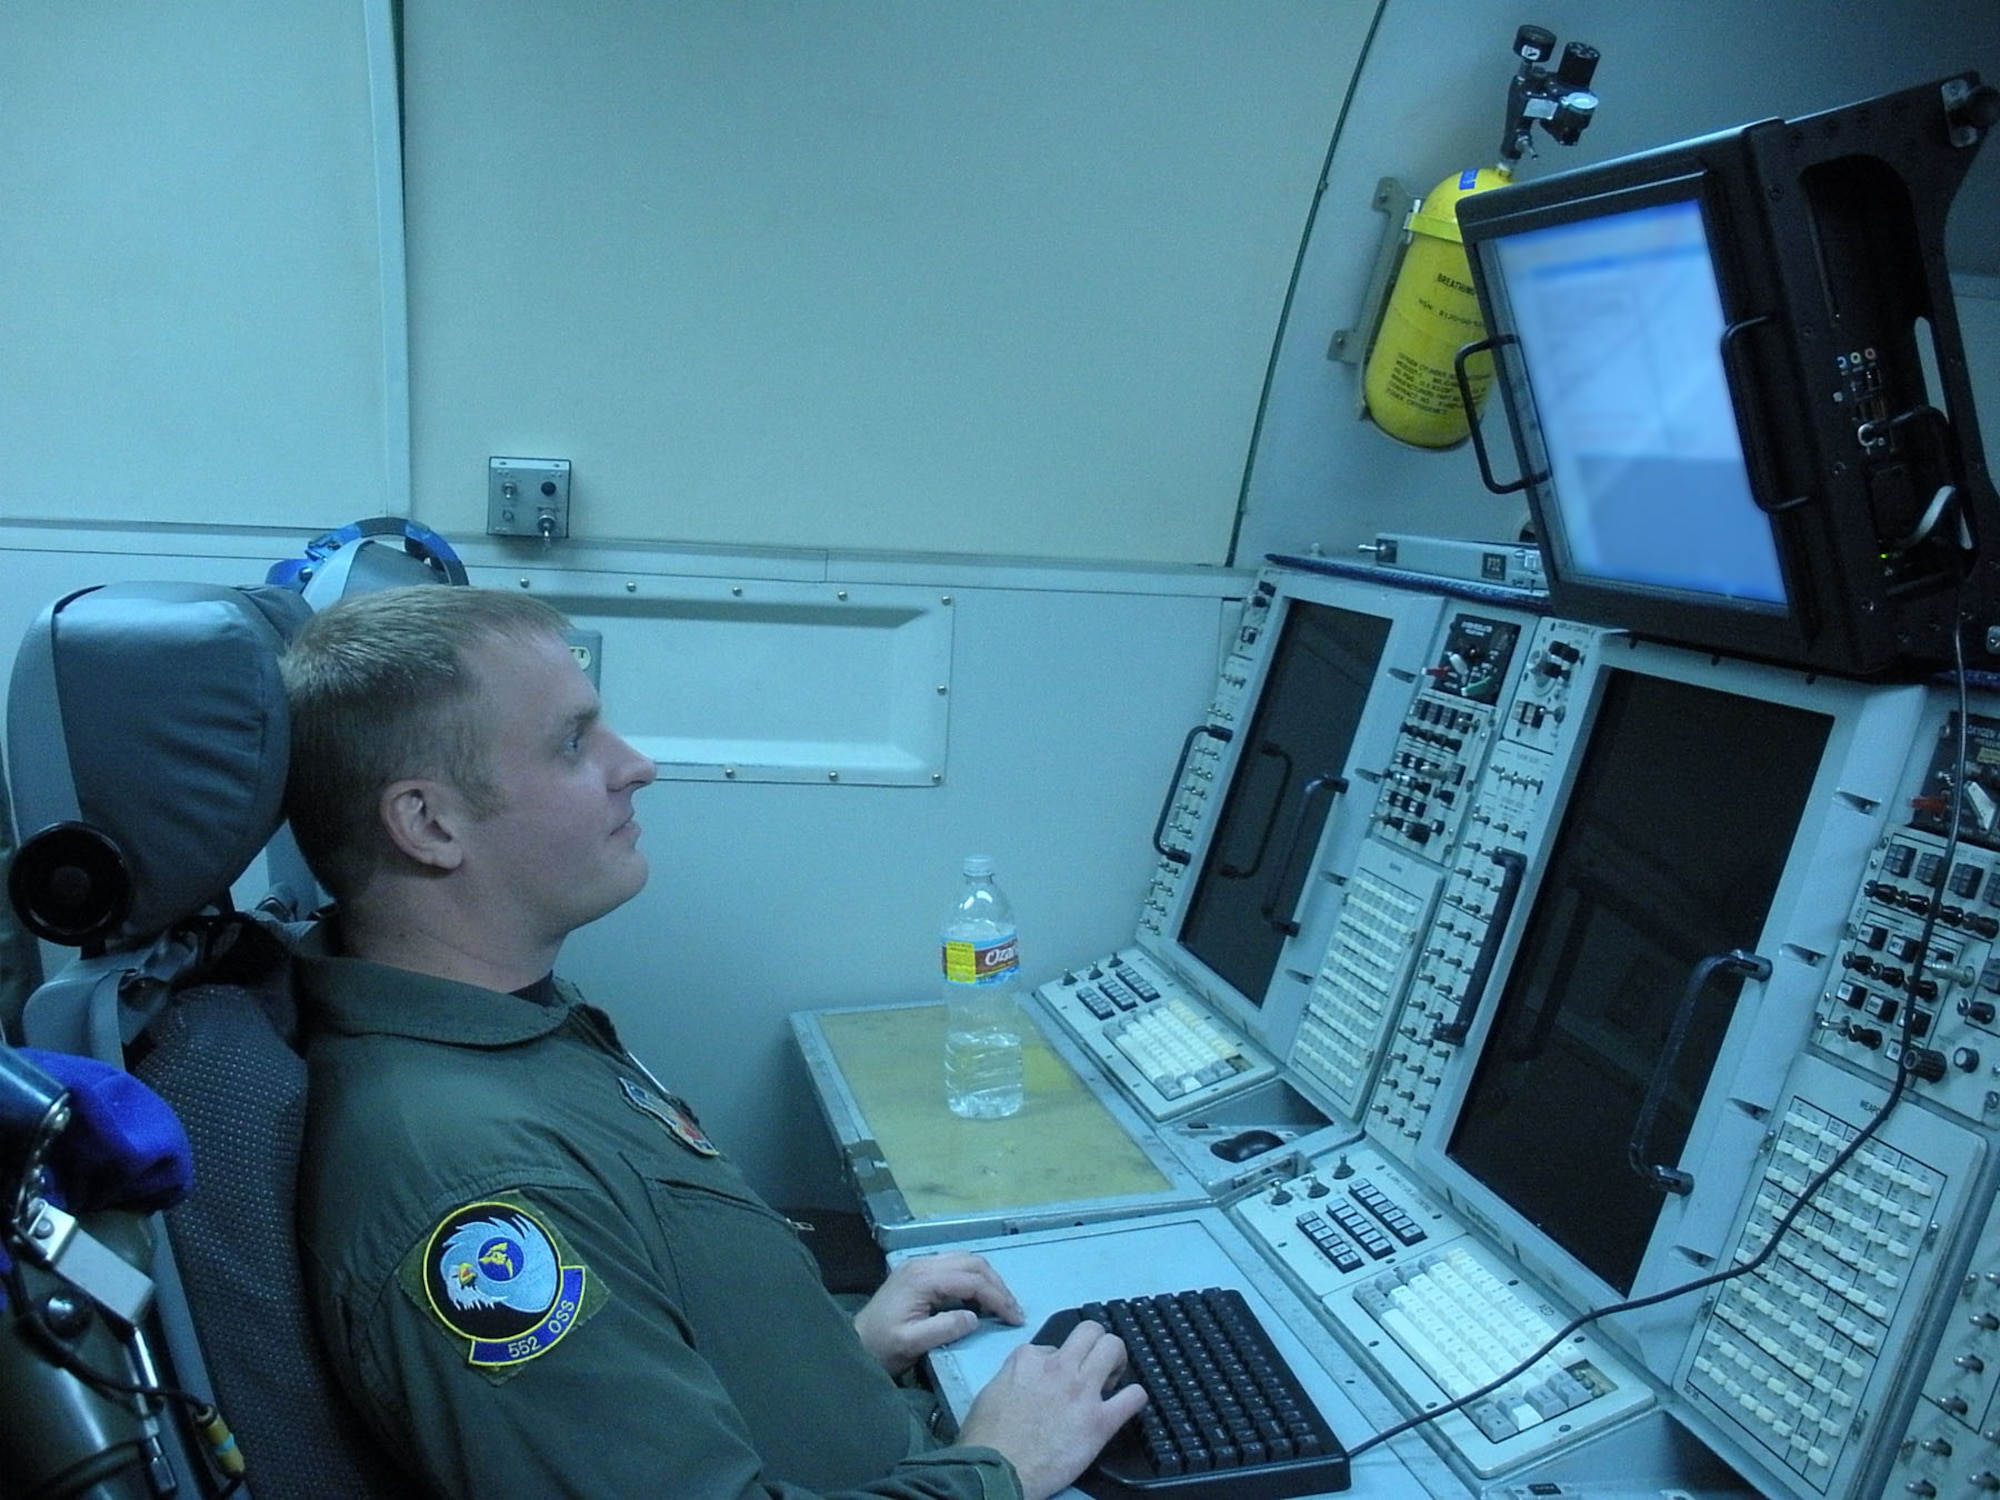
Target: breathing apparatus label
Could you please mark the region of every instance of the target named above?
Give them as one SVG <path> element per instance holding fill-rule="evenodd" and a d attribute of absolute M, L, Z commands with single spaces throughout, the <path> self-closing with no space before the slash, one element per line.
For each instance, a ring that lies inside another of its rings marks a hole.
<path fill-rule="evenodd" d="M 1014 975 L 1018 961 L 1018 946 L 1016 934 L 1011 934 L 979 942 L 947 939 L 942 945 L 942 968 L 947 979 L 955 983 L 980 985 L 995 983 Z"/>

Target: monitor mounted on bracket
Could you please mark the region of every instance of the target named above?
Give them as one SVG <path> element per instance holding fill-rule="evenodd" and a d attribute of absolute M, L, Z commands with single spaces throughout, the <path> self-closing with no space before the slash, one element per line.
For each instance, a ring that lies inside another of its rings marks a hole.
<path fill-rule="evenodd" d="M 1490 337 L 1459 355 L 1492 348 L 1520 475 L 1503 483 L 1476 424 L 1472 434 L 1485 483 L 1497 493 L 1527 492 L 1556 613 L 1654 638 L 1847 675 L 1874 676 L 1954 661 L 2000 666 L 2000 502 L 1986 467 L 1943 243 L 1949 207 L 1983 139 L 2000 119 L 2000 92 L 1968 73 L 1796 120 L 1774 119 L 1464 198 L 1458 214 Z"/>

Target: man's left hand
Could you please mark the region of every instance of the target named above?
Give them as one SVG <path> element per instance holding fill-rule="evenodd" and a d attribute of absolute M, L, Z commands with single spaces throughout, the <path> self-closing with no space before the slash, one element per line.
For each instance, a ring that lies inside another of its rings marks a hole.
<path fill-rule="evenodd" d="M 863 1344 L 893 1376 L 901 1376 L 931 1350 L 968 1334 L 976 1328 L 982 1310 L 1010 1324 L 1020 1326 L 1026 1318 L 1017 1300 L 987 1260 L 973 1253 L 958 1251 L 916 1257 L 896 1265 L 870 1301 L 855 1315 L 854 1326 Z"/>

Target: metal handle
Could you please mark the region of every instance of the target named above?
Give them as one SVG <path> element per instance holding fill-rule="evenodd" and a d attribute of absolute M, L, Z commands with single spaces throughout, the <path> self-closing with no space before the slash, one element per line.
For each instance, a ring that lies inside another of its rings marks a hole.
<path fill-rule="evenodd" d="M 1454 372 L 1483 482 L 1492 494 L 1505 495 L 1526 489 L 1530 484 L 1545 481 L 1549 476 L 1545 473 L 1530 477 L 1525 475 L 1504 486 L 1495 480 L 1482 435 L 1477 402 L 1473 395 L 1466 366 L 1470 357 L 1482 352 L 1495 352 L 1495 379 L 1498 380 L 1498 349 L 1503 345 L 1519 342 L 1512 334 L 1483 339 L 1463 346 L 1454 355 Z"/>
<path fill-rule="evenodd" d="M 1450 1021 L 1439 1021 L 1433 1027 L 1432 1040 L 1455 1046 L 1466 1041 L 1494 966 L 1498 946 L 1502 940 L 1522 885 L 1526 864 L 1525 856 L 1516 849 L 1500 849 L 1489 852 L 1491 860 L 1502 868 L 1501 883 L 1495 894 L 1494 909 L 1456 1013 Z"/>
<path fill-rule="evenodd" d="M 1185 738 L 1158 817 L 1153 835 L 1153 846 L 1162 857 L 1176 864 L 1188 865 L 1193 857 L 1189 851 L 1168 848 L 1163 841 L 1166 823 L 1196 740 L 1204 734 L 1224 742 L 1233 738 L 1233 732 L 1226 728 L 1204 723 L 1190 730 Z"/>
<path fill-rule="evenodd" d="M 1312 801 L 1323 792 L 1333 796 L 1341 795 L 1349 788 L 1346 779 L 1332 775 L 1322 775 L 1308 782 L 1302 792 L 1301 804 L 1292 826 L 1283 858 L 1275 868 L 1260 911 L 1264 919 L 1271 927 L 1287 936 L 1297 935 L 1299 924 L 1289 916 L 1280 920 L 1276 915 L 1285 878 L 1295 862 L 1301 835 Z M 1296 891 L 1287 909 L 1296 905 Z"/>
<path fill-rule="evenodd" d="M 1763 424 L 1738 422 L 1739 434 L 1747 466 L 1752 472 L 1752 500 L 1766 513 L 1777 514 L 1804 504 L 1812 497 L 1808 494 L 1780 500 L 1779 479 L 1771 460 L 1768 443 L 1758 435 L 1764 430 Z M 1765 314 L 1740 320 L 1727 326 L 1721 336 L 1719 353 L 1731 393 L 1742 393 L 1738 398 L 1739 405 L 1748 403 L 1758 384 L 1738 350 L 1739 341 L 1752 330 L 1775 322 L 1773 315 Z"/>
<path fill-rule="evenodd" d="M 1727 971 L 1762 982 L 1773 972 L 1771 962 L 1759 955 L 1740 949 L 1705 957 L 1695 966 L 1683 991 L 1663 1049 L 1655 1064 L 1628 1146 L 1628 1161 L 1635 1174 L 1656 1189 L 1681 1195 L 1689 1194 L 1695 1185 L 1692 1175 L 1678 1168 L 1647 1161 L 1647 1144 L 1699 996 L 1717 972 Z"/>

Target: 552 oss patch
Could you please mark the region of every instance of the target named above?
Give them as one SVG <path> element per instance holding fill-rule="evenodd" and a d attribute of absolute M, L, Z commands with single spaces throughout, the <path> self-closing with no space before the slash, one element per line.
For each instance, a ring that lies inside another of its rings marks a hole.
<path fill-rule="evenodd" d="M 518 1197 L 501 1195 L 452 1210 L 404 1260 L 398 1274 L 403 1290 L 455 1340 L 464 1342 L 468 1363 L 496 1382 L 509 1378 L 530 1361 L 548 1352 L 604 1303 L 606 1292 L 548 1224 Z"/>

